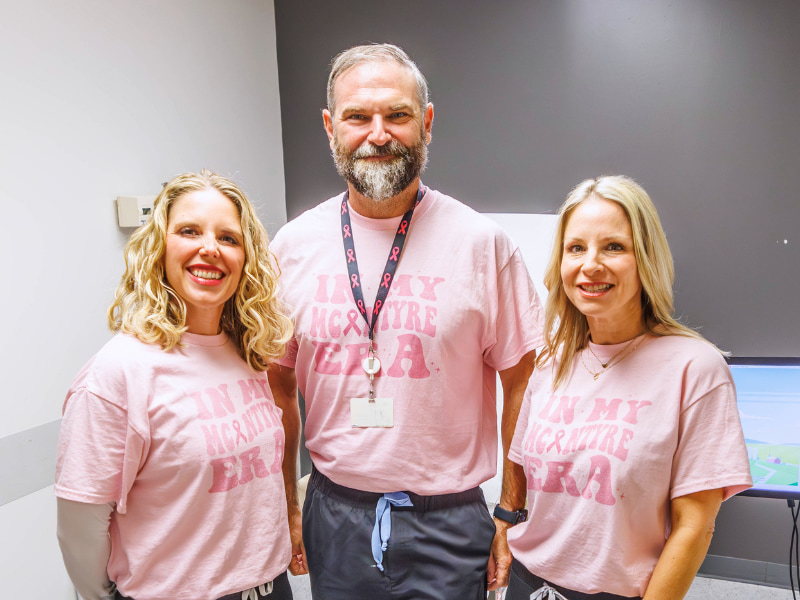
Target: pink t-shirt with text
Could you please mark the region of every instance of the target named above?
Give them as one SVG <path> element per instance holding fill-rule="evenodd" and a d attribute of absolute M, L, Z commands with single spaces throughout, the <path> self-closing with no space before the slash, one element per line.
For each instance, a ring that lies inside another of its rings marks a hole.
<path fill-rule="evenodd" d="M 291 552 L 281 465 L 285 441 L 280 410 L 275 405 L 264 374 L 253 372 L 239 356 L 226 335 L 202 336 L 184 333 L 181 346 L 168 352 L 128 335 L 117 334 L 95 355 L 76 377 L 67 395 L 59 442 L 55 492 L 60 498 L 93 504 L 116 503 L 110 527 L 112 552 L 108 566 L 109 577 L 124 595 L 145 600 L 213 599 L 269 581 L 287 569 Z"/>
<path fill-rule="evenodd" d="M 633 352 L 594 379 L 583 363 L 601 368 L 586 350 L 576 357 L 570 379 L 553 392 L 551 364 L 535 371 L 528 386 L 508 458 L 524 466 L 527 478 L 529 521 L 509 530 L 508 539 L 513 555 L 530 571 L 550 582 L 584 593 L 606 592 L 629 597 L 643 595 L 669 532 L 669 505 L 672 498 L 710 489 L 724 488 L 725 499 L 753 485 L 736 403 L 736 395 L 730 372 L 721 355 L 708 343 L 683 336 L 649 337 Z M 624 349 L 624 345 L 589 346 L 604 361 Z"/>
<path fill-rule="evenodd" d="M 296 326 L 295 339 L 282 363 L 295 368 L 299 387 L 306 401 L 305 437 L 315 466 L 335 482 L 356 489 L 378 492 L 407 490 L 426 495 L 459 492 L 476 486 L 495 475 L 497 461 L 496 372 L 516 365 L 523 355 L 541 345 L 541 306 L 517 246 L 492 221 L 453 199 L 429 189 L 414 213 L 397 271 L 375 329 L 374 342 L 382 367 L 375 379 L 376 396 L 394 398 L 394 426 L 390 428 L 352 428 L 349 399 L 368 396 L 369 382 L 361 364 L 369 346 L 368 329 L 354 303 L 343 244 L 340 220 L 342 195 L 328 200 L 283 227 L 271 244 L 281 267 L 281 293 L 291 310 Z M 364 299 L 370 316 L 400 218 L 370 219 L 349 210 Z"/>

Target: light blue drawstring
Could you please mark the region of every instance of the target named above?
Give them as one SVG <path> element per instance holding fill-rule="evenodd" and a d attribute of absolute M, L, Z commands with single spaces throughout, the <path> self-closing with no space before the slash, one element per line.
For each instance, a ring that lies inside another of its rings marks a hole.
<path fill-rule="evenodd" d="M 382 564 L 383 552 L 387 549 L 391 531 L 391 506 L 413 506 L 408 495 L 402 492 L 385 493 L 378 501 L 376 509 L 376 519 L 371 540 L 372 552 L 377 568 L 381 571 L 385 571 Z"/>

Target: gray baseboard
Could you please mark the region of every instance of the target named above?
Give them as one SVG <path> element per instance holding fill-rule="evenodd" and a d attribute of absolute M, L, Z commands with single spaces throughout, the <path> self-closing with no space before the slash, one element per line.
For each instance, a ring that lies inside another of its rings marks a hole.
<path fill-rule="evenodd" d="M 790 589 L 790 583 L 789 566 L 785 564 L 773 563 L 713 555 L 707 555 L 699 570 L 697 575 L 708 577 L 728 580 Z"/>

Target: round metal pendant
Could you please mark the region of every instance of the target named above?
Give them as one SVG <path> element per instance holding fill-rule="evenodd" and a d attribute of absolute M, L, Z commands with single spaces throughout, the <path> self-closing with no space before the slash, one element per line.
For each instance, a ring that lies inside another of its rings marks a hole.
<path fill-rule="evenodd" d="M 372 375 L 376 374 L 380 371 L 381 367 L 381 363 L 377 357 L 372 356 L 362 359 L 362 366 L 364 370 L 368 375 Z"/>

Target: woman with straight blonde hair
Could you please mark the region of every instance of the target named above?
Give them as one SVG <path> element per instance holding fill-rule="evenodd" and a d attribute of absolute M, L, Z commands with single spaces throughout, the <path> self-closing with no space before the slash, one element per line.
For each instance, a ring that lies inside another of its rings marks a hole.
<path fill-rule="evenodd" d="M 268 247 L 268 238 L 249 200 L 232 181 L 205 170 L 178 176 L 167 183 L 155 202 L 152 220 L 133 234 L 125 250 L 126 268 L 107 316 L 114 336 L 80 371 L 67 393 L 59 442 L 56 481 L 59 539 L 68 573 L 84 600 L 250 599 L 286 600 L 292 597 L 286 570 L 293 558 L 282 469 L 285 443 L 281 409 L 275 404 L 265 373 L 268 363 L 281 356 L 292 329 L 277 300 L 278 269 Z"/>
<path fill-rule="evenodd" d="M 673 260 L 655 208 L 646 192 L 629 177 L 609 176 L 583 181 L 569 195 L 560 210 L 555 245 L 544 279 L 549 291 L 546 307 L 545 345 L 527 389 L 508 458 L 518 464 L 516 485 L 527 487 L 529 520 L 506 531 L 513 558 L 507 600 L 549 597 L 572 600 L 666 599 L 679 600 L 685 595 L 707 551 L 720 502 L 752 485 L 732 379 L 721 353 L 696 332 L 677 322 L 672 315 Z"/>

